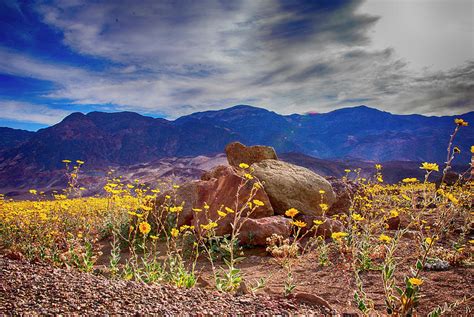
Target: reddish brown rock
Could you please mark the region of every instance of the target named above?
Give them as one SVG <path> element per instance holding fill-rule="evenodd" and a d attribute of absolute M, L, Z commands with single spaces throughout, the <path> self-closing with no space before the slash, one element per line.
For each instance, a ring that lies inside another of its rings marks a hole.
<path fill-rule="evenodd" d="M 215 178 L 219 178 L 228 174 L 228 170 L 229 166 L 221 165 L 215 167 L 211 170 L 206 172 L 201 176 L 201 180 L 207 181 L 212 179 Z"/>
<path fill-rule="evenodd" d="M 348 213 L 348 211 L 351 206 L 351 202 L 358 188 L 357 184 L 350 180 L 344 181 L 338 178 L 331 176 L 326 177 L 326 179 L 331 185 L 336 195 L 336 198 L 334 203 L 327 212 L 326 215 L 330 215 L 329 216 L 342 213 Z"/>
<path fill-rule="evenodd" d="M 249 245 L 253 245 L 266 246 L 266 239 L 270 237 L 273 233 L 281 236 L 284 238 L 288 238 L 291 233 L 291 220 L 282 216 L 272 216 L 257 219 L 245 218 L 241 218 L 242 225 L 239 237 L 238 237 L 241 244 Z"/>
<path fill-rule="evenodd" d="M 231 232 L 231 224 L 234 218 L 234 214 L 226 212 L 225 207 L 231 208 L 236 212 L 244 207 L 242 216 L 253 218 L 271 217 L 274 213 L 268 197 L 262 188 L 257 190 L 252 200 L 256 199 L 263 202 L 263 206 L 257 208 L 250 214 L 250 210 L 246 205 L 251 194 L 253 185 L 256 180 L 247 181 L 230 166 L 225 167 L 219 167 L 209 173 L 205 181 L 200 181 L 197 188 L 198 192 L 198 198 L 194 207 L 201 208 L 201 212 L 195 213 L 193 220 L 193 225 L 199 230 L 199 225 L 209 223 L 209 221 L 217 221 L 218 226 L 215 230 L 217 235 L 223 235 Z M 219 216 L 218 211 L 228 213 L 225 217 Z M 210 207 L 207 210 L 202 207 L 206 204 Z M 209 178 L 216 175 L 219 178 Z"/>
<path fill-rule="evenodd" d="M 227 145 L 225 149 L 228 161 L 231 166 L 238 167 L 240 163 L 245 163 L 249 165 L 267 159 L 278 159 L 275 151 L 273 147 L 255 145 L 257 146 L 246 146 L 239 142 L 234 142 Z"/>
<path fill-rule="evenodd" d="M 171 190 L 166 192 L 158 197 L 156 203 L 156 213 L 160 213 L 163 212 L 162 216 L 165 217 L 168 215 L 162 209 L 166 200 L 166 206 L 182 206 L 183 210 L 177 214 L 177 226 L 180 227 L 183 225 L 191 225 L 193 217 L 193 213 L 192 208 L 197 204 L 198 198 L 198 188 L 202 183 L 199 181 L 192 181 L 187 183 L 183 184 L 177 189 Z M 170 196 L 170 199 L 166 199 L 165 196 Z"/>
<path fill-rule="evenodd" d="M 386 222 L 385 222 L 388 226 L 387 230 L 398 230 L 400 227 L 400 223 L 401 221 L 399 216 L 395 216 L 397 217 L 392 217 L 386 220 Z"/>

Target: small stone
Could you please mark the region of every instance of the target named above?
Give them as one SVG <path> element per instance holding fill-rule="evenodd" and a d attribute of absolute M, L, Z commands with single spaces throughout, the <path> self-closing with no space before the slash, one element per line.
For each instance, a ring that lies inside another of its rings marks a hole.
<path fill-rule="evenodd" d="M 424 266 L 424 267 L 426 270 L 437 271 L 444 271 L 449 269 L 451 267 L 450 266 L 449 262 L 443 260 L 438 258 L 428 258 L 426 262 Z"/>

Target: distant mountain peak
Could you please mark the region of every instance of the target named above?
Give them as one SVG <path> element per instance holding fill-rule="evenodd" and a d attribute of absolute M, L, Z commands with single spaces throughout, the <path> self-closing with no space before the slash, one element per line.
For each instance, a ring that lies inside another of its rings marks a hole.
<path fill-rule="evenodd" d="M 359 106 L 347 107 L 343 108 L 334 110 L 330 112 L 355 112 L 374 113 L 383 113 L 392 114 L 389 112 L 385 111 L 372 107 L 371 107 L 364 105 L 357 105 Z"/>
<path fill-rule="evenodd" d="M 84 113 L 80 112 L 73 112 L 64 118 L 61 122 L 73 121 L 76 120 L 85 118 L 87 116 Z"/>
<path fill-rule="evenodd" d="M 196 119 L 211 118 L 218 119 L 230 118 L 234 116 L 245 116 L 251 114 L 270 114 L 279 115 L 272 111 L 266 110 L 268 109 L 247 105 L 236 105 L 231 107 L 217 110 L 211 110 L 200 112 L 193 113 L 189 115 L 181 117 L 182 118 L 177 119 L 182 122 L 190 118 Z"/>
<path fill-rule="evenodd" d="M 226 108 L 221 110 L 262 110 L 269 111 L 266 109 L 254 106 L 242 104 L 241 104 Z"/>

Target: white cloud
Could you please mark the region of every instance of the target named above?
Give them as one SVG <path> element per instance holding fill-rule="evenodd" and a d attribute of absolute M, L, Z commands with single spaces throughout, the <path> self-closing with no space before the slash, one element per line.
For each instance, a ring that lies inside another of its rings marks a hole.
<path fill-rule="evenodd" d="M 370 32 L 372 41 L 371 46 L 378 49 L 388 47 L 394 48 L 399 55 L 404 57 L 410 64 L 411 68 L 420 69 L 427 67 L 434 70 L 448 70 L 474 58 L 474 2 L 470 0 L 427 1 L 423 0 L 367 0 L 358 11 L 382 17 Z"/>
<path fill-rule="evenodd" d="M 0 46 L 0 73 L 23 77 L 27 77 L 44 80 L 65 84 L 75 82 L 79 79 L 86 80 L 89 76 L 88 72 L 81 69 L 58 63 L 39 60 L 37 58 L 25 55 L 21 52 L 10 49 Z"/>
<path fill-rule="evenodd" d="M 172 118 L 195 111 L 221 108 L 240 103 L 247 103 L 268 108 L 284 114 L 311 111 L 327 111 L 346 106 L 363 103 L 396 113 L 448 114 L 453 111 L 464 112 L 474 108 L 474 65 L 469 63 L 452 70 L 435 71 L 414 69 L 392 49 L 371 46 L 369 32 L 377 22 L 377 17 L 360 13 L 358 0 L 330 10 L 318 8 L 318 2 L 309 3 L 307 7 L 282 7 L 281 2 L 274 0 L 228 2 L 224 1 L 189 1 L 179 2 L 145 1 L 136 2 L 122 1 L 93 4 L 77 1 L 57 1 L 41 5 L 38 10 L 43 16 L 44 22 L 55 28 L 64 35 L 64 43 L 77 52 L 115 62 L 113 66 L 99 72 L 37 59 L 0 47 L 0 72 L 52 81 L 57 88 L 46 96 L 52 99 L 69 99 L 75 104 L 115 105 L 117 110 L 130 110 L 151 113 L 162 113 Z"/>
<path fill-rule="evenodd" d="M 0 118 L 9 120 L 25 122 L 39 123 L 48 125 L 52 125 L 57 123 L 61 121 L 67 115 L 71 112 L 57 109 L 53 109 L 47 106 L 43 105 L 33 104 L 13 101 L 7 100 L 0 100 Z"/>

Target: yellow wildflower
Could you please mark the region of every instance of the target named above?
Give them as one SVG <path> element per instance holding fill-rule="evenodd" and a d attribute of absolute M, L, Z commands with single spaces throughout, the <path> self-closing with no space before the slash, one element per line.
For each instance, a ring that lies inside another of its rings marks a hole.
<path fill-rule="evenodd" d="M 199 208 L 193 208 L 191 209 L 195 212 L 200 212 L 203 210 Z"/>
<path fill-rule="evenodd" d="M 291 223 L 291 224 L 300 228 L 303 228 L 307 226 L 307 224 L 306 223 L 302 221 L 297 220 L 292 222 Z"/>
<path fill-rule="evenodd" d="M 249 168 L 249 165 L 245 163 L 240 163 L 239 166 L 240 168 L 245 169 Z"/>
<path fill-rule="evenodd" d="M 449 193 L 445 196 L 454 204 L 458 204 L 459 202 L 458 200 L 453 194 Z"/>
<path fill-rule="evenodd" d="M 179 230 L 175 228 L 172 228 L 171 233 L 170 233 L 172 237 L 177 237 L 179 234 Z"/>
<path fill-rule="evenodd" d="M 158 236 L 154 235 L 150 235 L 150 238 L 153 240 L 157 240 L 158 238 Z"/>
<path fill-rule="evenodd" d="M 229 213 L 235 213 L 235 212 L 232 208 L 226 207 L 225 206 L 225 210 Z"/>
<path fill-rule="evenodd" d="M 151 207 L 146 205 L 142 205 L 139 207 L 145 211 L 151 211 L 154 209 Z"/>
<path fill-rule="evenodd" d="M 353 213 L 351 216 L 353 220 L 354 219 L 356 221 L 361 221 L 365 219 L 365 218 L 361 216 L 361 215 L 357 213 Z"/>
<path fill-rule="evenodd" d="M 285 215 L 292 218 L 296 216 L 299 212 L 298 210 L 294 208 L 292 208 L 288 209 L 285 213 Z"/>
<path fill-rule="evenodd" d="M 37 190 L 33 189 L 30 189 L 29 192 L 30 193 L 34 195 L 38 194 L 37 193 Z"/>
<path fill-rule="evenodd" d="M 252 180 L 254 178 L 251 174 L 247 173 L 243 175 L 245 176 L 244 177 L 250 180 Z"/>
<path fill-rule="evenodd" d="M 380 164 L 376 164 L 375 166 L 376 170 L 381 170 L 382 169 L 382 165 Z"/>
<path fill-rule="evenodd" d="M 438 164 L 434 163 L 431 163 L 423 162 L 421 167 L 419 168 L 429 171 L 439 171 L 439 167 Z"/>
<path fill-rule="evenodd" d="M 218 226 L 216 222 L 209 222 L 209 223 L 205 225 L 203 224 L 200 225 L 202 229 L 206 230 L 210 230 Z"/>
<path fill-rule="evenodd" d="M 150 232 L 151 228 L 150 224 L 148 222 L 144 221 L 139 224 L 139 231 L 144 235 L 148 234 Z"/>
<path fill-rule="evenodd" d="M 181 226 L 179 230 L 181 231 L 179 232 L 182 232 L 188 229 L 193 230 L 194 228 L 194 226 L 184 225 L 182 226 Z"/>
<path fill-rule="evenodd" d="M 325 194 L 325 191 L 321 189 L 320 191 L 319 189 L 319 193 L 322 194 L 320 195 Z"/>
<path fill-rule="evenodd" d="M 400 213 L 396 210 L 394 209 L 390 211 L 390 214 L 391 218 L 397 217 L 399 214 Z"/>
<path fill-rule="evenodd" d="M 383 242 L 387 242 L 387 243 L 391 241 L 392 239 L 392 238 L 384 234 L 382 234 L 379 236 L 379 240 Z"/>
<path fill-rule="evenodd" d="M 455 120 L 455 124 L 459 126 L 468 126 L 468 122 L 467 122 L 460 118 L 456 118 Z"/>
<path fill-rule="evenodd" d="M 404 183 L 414 183 L 418 181 L 417 178 L 405 178 L 401 181 Z"/>
<path fill-rule="evenodd" d="M 66 159 L 64 160 L 62 160 L 62 162 L 67 164 L 70 163 L 71 163 L 71 161 Z"/>
<path fill-rule="evenodd" d="M 260 206 L 258 207 L 264 206 L 264 203 L 262 201 L 255 199 L 254 198 L 253 202 L 256 206 Z"/>
<path fill-rule="evenodd" d="M 220 217 L 225 217 L 228 215 L 226 213 L 221 211 L 222 210 L 218 210 L 217 212 Z"/>
<path fill-rule="evenodd" d="M 424 238 L 426 239 L 424 240 L 426 244 L 431 245 L 433 241 L 433 239 L 429 237 L 426 237 L 428 238 Z"/>
<path fill-rule="evenodd" d="M 345 173 L 349 173 L 352 171 L 349 169 L 345 169 L 344 171 Z"/>
<path fill-rule="evenodd" d="M 413 278 L 408 279 L 408 281 L 411 285 L 415 286 L 419 286 L 423 284 L 423 280 L 422 279 L 413 277 Z"/>
<path fill-rule="evenodd" d="M 172 206 L 174 207 L 170 207 L 169 210 L 170 212 L 174 213 L 178 213 L 182 211 L 183 209 L 183 207 L 181 206 Z"/>
<path fill-rule="evenodd" d="M 319 204 L 319 205 L 323 212 L 327 211 L 329 208 L 329 206 L 327 204 L 323 203 L 321 204 Z"/>
<path fill-rule="evenodd" d="M 324 223 L 324 221 L 318 220 L 313 220 L 313 223 L 318 226 Z"/>
<path fill-rule="evenodd" d="M 331 234 L 331 238 L 335 240 L 339 241 L 343 238 L 349 235 L 347 234 L 349 233 L 343 232 L 334 232 Z"/>
<path fill-rule="evenodd" d="M 76 160 L 76 163 L 80 165 L 84 164 L 85 162 L 81 160 Z"/>

